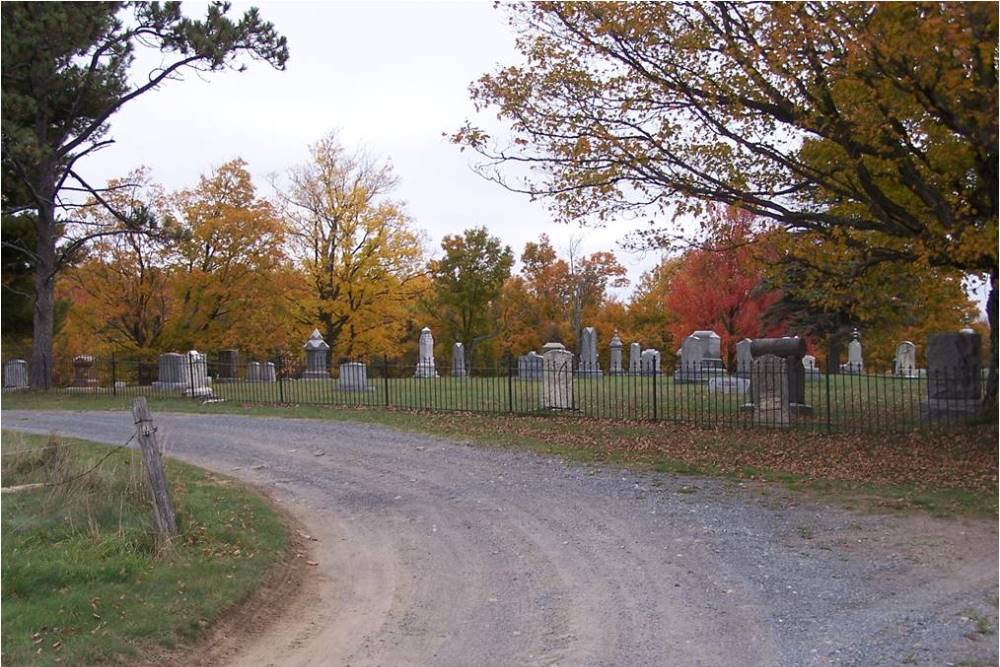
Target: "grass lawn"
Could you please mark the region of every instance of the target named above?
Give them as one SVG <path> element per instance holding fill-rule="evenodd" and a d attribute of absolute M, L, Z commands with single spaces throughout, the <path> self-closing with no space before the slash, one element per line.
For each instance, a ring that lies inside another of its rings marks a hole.
<path fill-rule="evenodd" d="M 269 567 L 285 559 L 289 539 L 283 522 L 267 501 L 243 484 L 170 459 L 165 462 L 179 525 L 179 536 L 169 547 L 157 546 L 151 531 L 151 514 L 139 452 L 71 439 L 57 439 L 3 431 L 2 479 L 6 487 L 39 482 L 63 482 L 56 485 L 4 494 L 2 512 L 2 663 L 13 665 L 77 665 L 126 663 L 191 642 L 225 611 L 248 597 L 260 584 Z M 92 473 L 65 483 L 103 460 Z"/>
<path fill-rule="evenodd" d="M 204 404 L 177 397 L 150 399 L 151 411 L 313 418 L 370 423 L 452 438 L 478 445 L 526 449 L 583 463 L 603 463 L 666 472 L 697 474 L 774 482 L 857 508 L 921 509 L 939 515 L 997 516 L 997 427 L 982 426 L 941 433 L 915 433 L 892 435 L 857 435 L 693 427 L 667 422 L 582 420 L 564 417 L 435 413 L 358 407 L 354 408 L 312 405 L 263 406 L 228 402 Z M 4 395 L 3 407 L 13 409 L 119 410 L 128 408 L 129 397 L 19 393 Z"/>
<path fill-rule="evenodd" d="M 216 396 L 230 401 L 250 403 L 313 404 L 477 412 L 489 414 L 537 414 L 542 412 L 542 382 L 503 375 L 426 379 L 410 377 L 382 377 L 382 370 L 377 364 L 369 369 L 369 392 L 340 391 L 336 379 L 320 380 L 283 379 L 275 383 L 215 382 L 212 389 Z M 707 382 L 677 383 L 670 374 L 656 376 L 605 376 L 597 378 L 574 377 L 572 381 L 572 402 L 579 414 L 590 417 L 622 419 L 657 419 L 715 425 L 749 427 L 753 412 L 741 408 L 748 401 L 744 392 L 722 393 L 710 391 Z M 928 378 L 904 378 L 878 374 L 860 375 L 839 374 L 804 382 L 804 402 L 813 409 L 792 414 L 794 429 L 837 432 L 905 431 L 921 426 L 920 402 L 928 397 Z M 116 378 L 126 378 L 128 385 L 116 391 L 126 396 L 168 397 L 177 393 L 136 384 L 138 375 L 122 365 Z M 103 369 L 99 392 L 110 393 L 111 379 Z M 59 391 L 78 392 L 89 391 L 63 387 Z"/>

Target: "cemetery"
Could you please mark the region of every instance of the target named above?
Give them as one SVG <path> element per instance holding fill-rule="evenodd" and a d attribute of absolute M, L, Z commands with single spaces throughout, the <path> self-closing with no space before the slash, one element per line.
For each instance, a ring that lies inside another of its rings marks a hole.
<path fill-rule="evenodd" d="M 674 369 L 661 367 L 660 352 L 629 341 L 627 360 L 622 357 L 625 344 L 616 331 L 603 351 L 595 328 L 585 327 L 579 356 L 558 342 L 490 366 L 471 365 L 460 342 L 436 348 L 432 330 L 424 326 L 415 345 L 414 363 L 401 359 L 330 359 L 329 346 L 317 329 L 303 344 L 300 358 L 287 354 L 257 361 L 235 349 L 223 350 L 213 356 L 195 351 L 161 354 L 152 382 L 149 373 L 127 359 L 100 360 L 88 355 L 74 358 L 72 378 L 50 390 L 122 396 L 183 396 L 198 400 L 230 401 L 242 404 L 310 404 L 500 414 L 559 414 L 601 419 L 666 421 L 737 428 L 791 428 L 830 432 L 897 432 L 925 428 L 949 428 L 977 422 L 984 379 L 978 335 L 970 330 L 932 336 L 927 347 L 928 368 L 916 368 L 916 345 L 908 340 L 900 343 L 892 368 L 878 373 L 863 365 L 863 347 L 855 331 L 849 347 L 849 360 L 839 373 L 821 373 L 814 356 L 807 354 L 804 338 L 745 339 L 736 344 L 736 361 L 731 373 L 723 364 L 717 335 L 710 331 L 695 331 L 683 341 Z M 25 360 L 4 361 L 4 391 L 25 390 L 27 374 Z M 437 359 L 434 350 L 450 349 L 451 359 Z"/>

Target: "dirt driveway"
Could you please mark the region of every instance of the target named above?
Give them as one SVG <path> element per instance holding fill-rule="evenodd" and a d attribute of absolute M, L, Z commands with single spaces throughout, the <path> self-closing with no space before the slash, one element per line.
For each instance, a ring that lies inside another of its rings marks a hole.
<path fill-rule="evenodd" d="M 940 665 L 963 662 L 997 664 L 998 537 L 996 521 L 944 520 L 915 515 L 865 515 L 819 504 L 774 486 L 574 465 L 528 453 L 490 450 L 363 424 L 235 416 L 158 415 L 168 454 L 266 487 L 320 541 L 314 542 L 315 574 L 289 612 L 229 659 L 235 665 Z M 133 427 L 127 413 L 3 412 L 2 427 L 114 442 L 125 442 Z"/>

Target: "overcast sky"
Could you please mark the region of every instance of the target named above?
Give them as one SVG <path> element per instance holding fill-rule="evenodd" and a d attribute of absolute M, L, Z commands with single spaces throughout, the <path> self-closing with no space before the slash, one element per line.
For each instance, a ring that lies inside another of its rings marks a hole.
<path fill-rule="evenodd" d="M 266 64 L 252 61 L 246 73 L 223 72 L 200 76 L 192 73 L 130 103 L 111 119 L 111 135 L 118 143 L 90 158 L 84 168 L 94 183 L 123 175 L 141 164 L 151 168 L 153 179 L 171 190 L 195 185 L 200 175 L 237 156 L 246 160 L 261 192 L 269 195 L 268 176 L 307 160 L 307 146 L 334 129 L 346 147 L 362 146 L 391 161 L 401 182 L 396 193 L 417 225 L 428 233 L 431 251 L 439 251 L 441 237 L 484 224 L 519 254 L 525 242 L 547 233 L 561 250 L 573 236 L 582 238 L 582 251 L 615 250 L 634 284 L 643 271 L 655 264 L 658 253 L 630 254 L 616 244 L 632 228 L 623 224 L 597 230 L 552 223 L 544 205 L 485 181 L 469 169 L 476 156 L 449 143 L 441 134 L 453 132 L 468 118 L 499 130 L 493 113 L 476 114 L 468 92 L 469 84 L 486 72 L 517 60 L 505 12 L 488 3 L 254 3 L 288 40 L 290 55 L 286 71 L 276 71 Z M 192 16 L 204 13 L 202 3 L 184 3 L 185 12 Z M 145 76 L 149 60 L 136 64 L 135 75 Z M 248 5 L 235 3 L 232 14 L 241 13 Z"/>

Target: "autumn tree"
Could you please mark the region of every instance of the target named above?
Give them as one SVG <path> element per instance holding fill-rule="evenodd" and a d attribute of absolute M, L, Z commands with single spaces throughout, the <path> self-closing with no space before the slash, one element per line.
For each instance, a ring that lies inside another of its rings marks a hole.
<path fill-rule="evenodd" d="M 998 166 L 997 3 L 545 3 L 515 4 L 512 19 L 521 35 L 517 43 L 524 61 L 480 78 L 471 91 L 478 106 L 494 106 L 514 130 L 513 149 L 497 149 L 486 132 L 468 123 L 453 139 L 486 155 L 483 173 L 511 188 L 547 198 L 561 219 L 611 219 L 625 211 L 671 209 L 676 216 L 700 212 L 705 202 L 734 205 L 798 231 L 807 231 L 864 253 L 866 265 L 914 262 L 988 276 L 992 287 L 987 308 L 993 345 L 992 386 L 995 397 L 997 357 L 997 228 Z M 531 166 L 524 181 L 506 177 L 503 163 Z"/>
<path fill-rule="evenodd" d="M 769 337 L 780 334 L 783 328 L 781 321 L 765 325 L 763 315 L 780 297 L 779 291 L 765 287 L 766 265 L 770 249 L 766 235 L 755 236 L 753 227 L 754 217 L 745 211 L 731 208 L 713 207 L 708 210 L 709 221 L 705 225 L 711 231 L 704 244 L 688 251 L 681 257 L 667 287 L 665 306 L 673 317 L 671 328 L 674 340 L 679 342 L 696 330 L 713 330 L 720 336 L 723 356 L 731 367 L 735 356 L 735 342 L 745 338 Z"/>
<path fill-rule="evenodd" d="M 406 314 L 426 283 L 417 279 L 425 274 L 423 236 L 414 230 L 400 203 L 388 197 L 397 182 L 390 166 L 376 160 L 362 151 L 347 152 L 332 133 L 310 147 L 311 161 L 289 171 L 287 187 L 279 187 L 279 197 L 290 232 L 290 246 L 305 275 L 306 293 L 297 305 L 297 316 L 305 330 L 317 326 L 337 354 L 350 357 L 389 352 L 407 327 Z"/>
<path fill-rule="evenodd" d="M 434 318 L 443 325 L 443 340 L 462 342 L 469 359 L 478 343 L 499 333 L 496 303 L 505 282 L 510 276 L 514 258 L 510 247 L 502 245 L 500 239 L 490 235 L 485 227 L 466 229 L 461 235 L 446 235 L 441 243 L 444 256 L 430 262 L 429 267 L 433 288 L 430 304 Z"/>
<path fill-rule="evenodd" d="M 79 167 L 82 158 L 113 143 L 108 134 L 110 117 L 127 103 L 188 71 L 211 72 L 231 67 L 244 69 L 237 61 L 242 55 L 283 68 L 288 56 L 285 39 L 251 7 L 238 21 L 228 17 L 229 3 L 211 2 L 202 21 L 182 16 L 180 2 L 119 3 L 11 2 L 2 4 L 2 155 L 5 214 L 31 213 L 35 222 L 36 246 L 29 253 L 35 268 L 31 384 L 37 388 L 47 384 L 45 360 L 52 352 L 55 278 L 77 251 L 91 241 L 122 232 L 121 226 L 94 227 L 82 220 L 78 207 L 87 197 L 110 212 L 130 230 L 148 227 L 152 221 L 137 211 L 113 210 L 102 189 L 93 188 Z M 133 77 L 132 67 L 138 44 L 159 51 L 162 55 L 148 74 Z M 19 187 L 7 187 L 7 180 Z"/>
<path fill-rule="evenodd" d="M 681 262 L 680 257 L 664 257 L 657 265 L 642 275 L 628 304 L 626 323 L 622 330 L 624 343 L 639 342 L 643 348 L 652 348 L 660 350 L 662 361 L 668 366 L 673 363 L 677 346 L 672 331 L 676 318 L 667 307 L 667 296 L 674 277 L 679 269 Z"/>
<path fill-rule="evenodd" d="M 268 200 L 258 197 L 244 160 L 236 159 L 219 167 L 200 179 L 198 186 L 174 196 L 175 211 L 185 234 L 171 249 L 172 286 L 176 300 L 176 313 L 171 330 L 171 342 L 181 349 L 238 346 L 262 355 L 288 342 L 292 333 L 287 324 L 290 317 L 287 295 L 293 282 L 284 249 L 286 238 L 285 224 Z"/>

